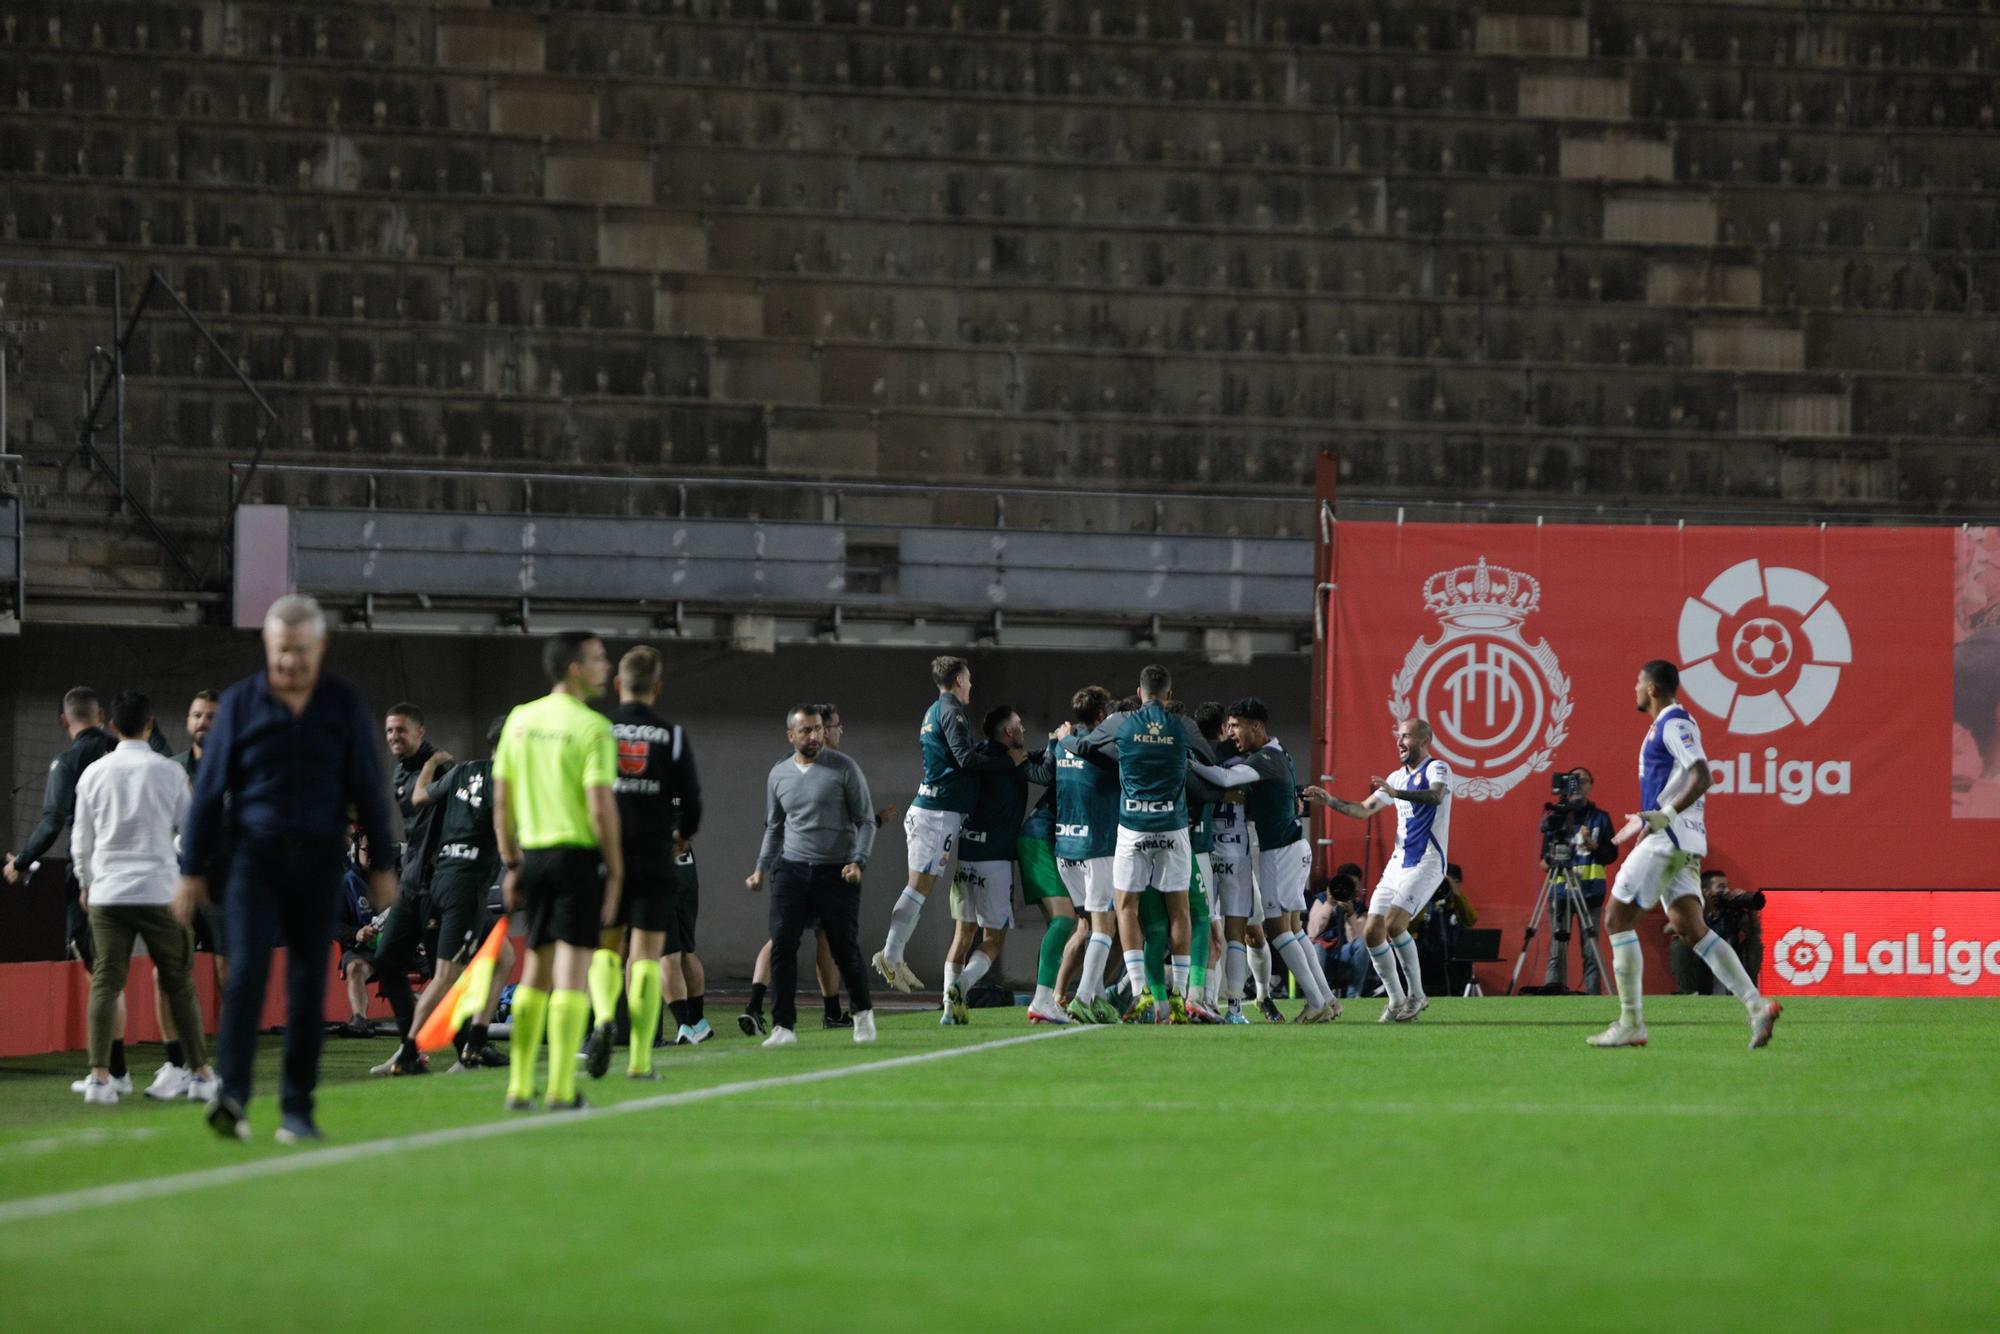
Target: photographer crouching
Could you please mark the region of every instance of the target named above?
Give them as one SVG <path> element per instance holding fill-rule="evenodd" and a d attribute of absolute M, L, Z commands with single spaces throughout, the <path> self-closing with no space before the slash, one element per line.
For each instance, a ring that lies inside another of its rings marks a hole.
<path fill-rule="evenodd" d="M 1584 994 L 1603 994 L 1600 956 L 1594 945 L 1607 889 L 1606 869 L 1616 858 L 1611 817 L 1590 800 L 1595 778 L 1587 768 L 1579 767 L 1552 776 L 1552 801 L 1544 805 L 1541 826 L 1544 864 L 1554 871 L 1566 861 L 1577 879 L 1587 913 L 1578 914 L 1566 893 L 1552 894 L 1550 905 L 1551 935 L 1544 990 L 1567 990 L 1567 960 L 1571 935 L 1580 929 L 1586 937 L 1578 946 L 1582 959 Z"/>
<path fill-rule="evenodd" d="M 1762 954 L 1761 910 L 1766 904 L 1762 891 L 1739 891 L 1731 889 L 1726 872 L 1710 868 L 1702 874 L 1703 917 L 1710 930 L 1729 943 L 1736 952 L 1753 984 L 1760 980 Z M 1720 994 L 1714 975 L 1698 955 L 1674 932 L 1670 921 L 1667 928 L 1670 966 L 1678 994 Z"/>

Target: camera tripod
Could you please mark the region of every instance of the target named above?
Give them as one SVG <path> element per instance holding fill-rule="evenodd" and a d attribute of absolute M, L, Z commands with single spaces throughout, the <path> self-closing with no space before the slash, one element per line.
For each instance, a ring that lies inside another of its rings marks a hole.
<path fill-rule="evenodd" d="M 1550 909 L 1554 896 L 1560 893 L 1570 909 L 1575 928 L 1581 931 L 1583 949 L 1587 951 L 1599 977 L 1610 977 L 1598 952 L 1595 920 L 1587 904 L 1572 861 L 1552 858 L 1545 862 L 1545 877 L 1526 928 L 1522 947 L 1514 966 L 1506 994 L 1515 995 L 1521 974 L 1544 916 Z M 1559 948 L 1558 942 L 1552 939 L 1550 948 Z"/>

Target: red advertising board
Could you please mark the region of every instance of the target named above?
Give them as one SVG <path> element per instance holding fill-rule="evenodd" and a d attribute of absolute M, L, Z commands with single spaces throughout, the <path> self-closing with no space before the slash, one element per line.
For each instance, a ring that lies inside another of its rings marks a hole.
<path fill-rule="evenodd" d="M 1967 681 L 1973 639 L 1993 633 L 1994 608 L 1968 605 L 2000 589 L 2000 577 L 1979 574 L 1980 530 L 1394 524 L 1345 522 L 1331 545 L 1331 717 L 1324 720 L 1336 794 L 1358 800 L 1370 775 L 1397 768 L 1390 732 L 1401 717 L 1424 717 L 1455 777 L 1450 859 L 1461 864 L 1481 926 L 1501 926 L 1509 960 L 1540 884 L 1536 828 L 1554 771 L 1582 765 L 1594 772 L 1597 802 L 1618 820 L 1637 808 L 1637 754 L 1648 720 L 1634 709 L 1634 679 L 1647 659 L 1676 661 L 1716 779 L 1707 810 L 1711 857 L 1738 885 L 1891 890 L 2000 888 L 2000 818 L 2000 802 L 1984 801 L 2000 768 L 2000 727 L 1989 701 L 2000 682 Z M 1383 815 L 1370 841 L 1353 822 L 1322 815 L 1318 833 L 1334 837 L 1326 862 L 1365 859 L 1372 879 L 1394 834 Z"/>
<path fill-rule="evenodd" d="M 1772 995 L 1881 996 L 2000 996 L 2000 893 L 1903 891 L 1888 892 L 1768 891 L 1762 922 L 1766 956 L 1760 988 Z"/>

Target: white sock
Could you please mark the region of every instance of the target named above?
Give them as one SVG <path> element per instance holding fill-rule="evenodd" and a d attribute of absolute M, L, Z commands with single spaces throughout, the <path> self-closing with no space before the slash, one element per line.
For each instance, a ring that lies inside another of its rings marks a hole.
<path fill-rule="evenodd" d="M 1147 993 L 1144 963 L 1144 950 L 1124 951 L 1123 956 L 1127 981 L 1135 1003 L 1140 996 Z"/>
<path fill-rule="evenodd" d="M 1716 932 L 1710 931 L 1694 948 L 1695 953 L 1701 957 L 1718 980 L 1722 981 L 1729 991 L 1749 1008 L 1761 1003 L 1762 998 L 1758 988 L 1748 975 L 1733 947 Z"/>
<path fill-rule="evenodd" d="M 892 908 L 891 917 L 883 953 L 889 962 L 903 962 L 904 951 L 924 906 L 925 898 L 912 887 L 906 886 Z"/>
<path fill-rule="evenodd" d="M 1610 934 L 1614 977 L 1621 1006 L 1621 1020 L 1634 1026 L 1642 1024 L 1643 958 L 1636 929 Z"/>
<path fill-rule="evenodd" d="M 1425 993 L 1422 981 L 1418 953 L 1412 936 L 1406 930 L 1389 942 L 1405 976 L 1405 990 L 1412 999 L 1424 998 Z"/>
<path fill-rule="evenodd" d="M 1250 958 L 1247 946 L 1242 942 L 1232 941 L 1226 946 L 1224 967 L 1227 1000 L 1239 1003 L 1244 999 L 1244 987 L 1250 964 Z"/>
<path fill-rule="evenodd" d="M 944 974 L 943 989 L 948 994 L 958 982 L 960 978 L 962 970 L 961 966 L 947 959 L 944 965 Z"/>
<path fill-rule="evenodd" d="M 959 981 L 962 993 L 970 994 L 971 989 L 988 973 L 993 960 L 982 951 L 975 950 L 961 971 Z"/>
<path fill-rule="evenodd" d="M 1058 1008 L 1053 988 L 1037 984 L 1030 1008 L 1045 1014 L 1054 1013 Z"/>
<path fill-rule="evenodd" d="M 1186 997 L 1191 969 L 1191 955 L 1170 955 L 1170 971 L 1172 991 L 1176 994 Z"/>
<path fill-rule="evenodd" d="M 1399 978 L 1394 948 L 1386 943 L 1380 947 L 1368 946 L 1372 963 L 1383 984 L 1390 1005 L 1399 1007 L 1405 1003 L 1406 997 Z"/>
<path fill-rule="evenodd" d="M 1248 954 L 1248 966 L 1256 985 L 1255 999 L 1262 1001 L 1270 998 L 1271 952 L 1267 937 L 1265 942 Z"/>
<path fill-rule="evenodd" d="M 1291 932 L 1279 938 L 1276 945 L 1291 974 L 1296 978 L 1309 1006 L 1316 1009 L 1325 1004 L 1325 996 L 1321 993 L 1308 958 L 1309 950 L 1305 938 L 1301 933 Z"/>
<path fill-rule="evenodd" d="M 1317 986 L 1322 1002 L 1332 999 L 1332 991 L 1325 972 L 1321 951 L 1312 941 L 1301 932 L 1298 937 L 1304 948 L 1305 955 L 1312 976 Z"/>
<path fill-rule="evenodd" d="M 1222 982 L 1222 972 L 1221 961 L 1218 960 L 1210 966 L 1203 991 L 1203 997 L 1206 1005 L 1212 1010 L 1219 1008 Z"/>
<path fill-rule="evenodd" d="M 1093 1002 L 1103 996 L 1105 974 L 1112 937 L 1105 933 L 1093 932 L 1088 941 L 1076 994 L 1078 1000 L 1085 1003 Z"/>

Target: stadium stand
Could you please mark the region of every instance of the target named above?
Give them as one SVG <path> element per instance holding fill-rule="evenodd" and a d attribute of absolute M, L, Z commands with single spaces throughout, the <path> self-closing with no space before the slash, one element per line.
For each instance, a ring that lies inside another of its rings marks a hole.
<path fill-rule="evenodd" d="M 1689 3 L 1535 4 L 1472 15 L 1446 5 L 889 3 L 860 0 L 640 0 L 587 4 L 21 3 L 0 24 L 0 299 L 42 332 L 8 336 L 9 434 L 29 512 L 31 578 L 132 590 L 181 582 L 143 534 L 105 526 L 105 478 L 73 465 L 79 385 L 151 268 L 185 299 L 278 412 L 272 429 L 214 351 L 177 321 L 148 317 L 125 357 L 128 486 L 169 534 L 198 549 L 223 530 L 234 463 L 264 462 L 713 478 L 878 480 L 1254 496 L 1306 494 L 1318 449 L 1337 442 L 1344 496 L 1358 501 L 1628 507 L 1661 502 L 1774 513 L 1974 512 L 1998 499 L 2000 186 L 1992 153 L 1998 15 L 1971 7 Z M 1189 503 L 1166 520 L 1179 531 L 1296 536 L 1295 515 Z M 247 499 L 360 504 L 359 479 L 263 471 Z M 403 502 L 426 510 L 506 509 L 511 484 L 439 477 Z M 541 507 L 600 507 L 603 492 L 548 487 Z M 952 522 L 943 498 L 903 511 Z M 770 496 L 715 500 L 769 513 Z"/>

